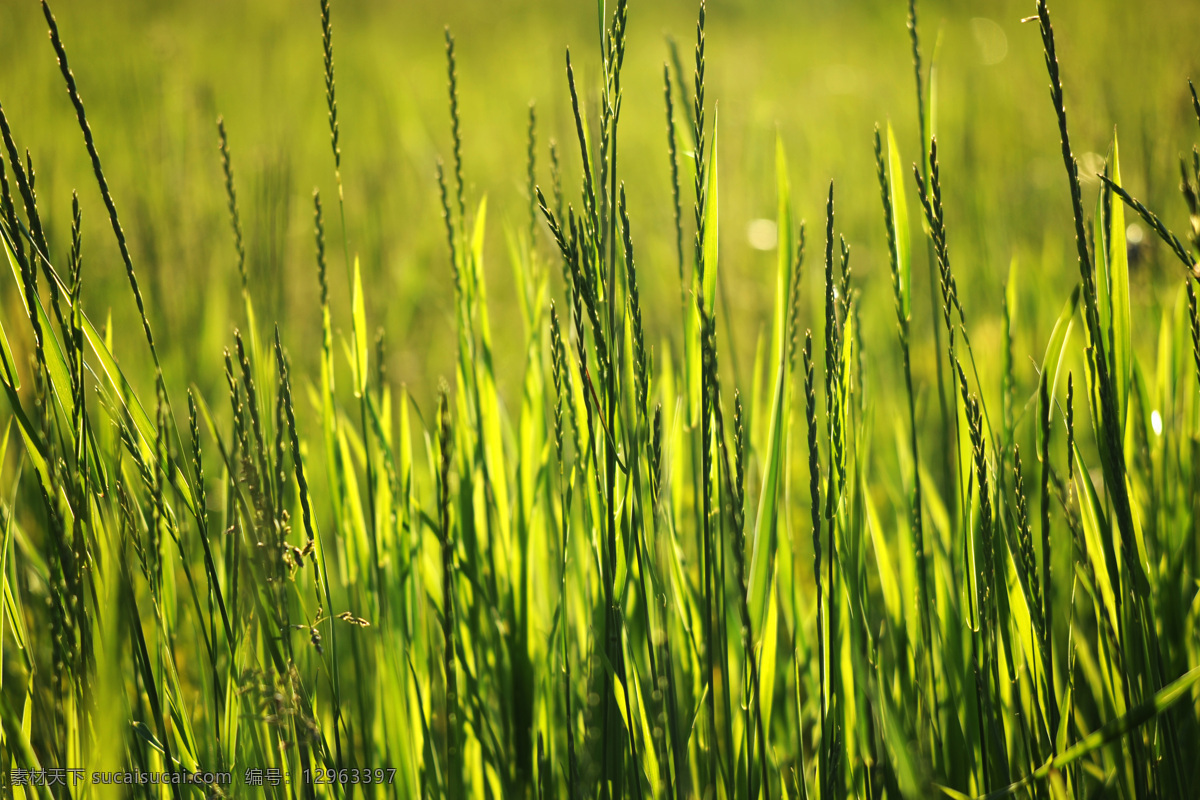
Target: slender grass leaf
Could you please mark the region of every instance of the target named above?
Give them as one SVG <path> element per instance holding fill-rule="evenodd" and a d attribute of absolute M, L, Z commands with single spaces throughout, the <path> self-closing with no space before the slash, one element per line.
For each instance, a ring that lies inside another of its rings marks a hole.
<path fill-rule="evenodd" d="M 352 321 L 354 337 L 354 359 L 352 363 L 355 365 L 355 397 L 361 397 L 366 394 L 366 390 L 368 378 L 368 351 L 365 307 L 359 258 L 355 256 L 353 278 Z"/>
<path fill-rule="evenodd" d="M 906 172 L 902 164 L 892 125 L 889 120 L 887 127 L 889 187 L 892 210 L 897 263 L 899 268 L 899 286 L 903 317 L 908 318 L 911 314 L 911 241 L 906 197 L 903 187 L 906 183 L 904 179 Z"/>
<path fill-rule="evenodd" d="M 1125 223 L 1124 204 L 1114 198 L 1108 218 L 1109 228 L 1107 235 L 1111 316 L 1111 328 L 1113 376 L 1117 391 L 1119 428 L 1124 429 L 1131 377 L 1131 317 L 1128 256 Z M 1111 179 L 1114 185 L 1121 186 L 1118 143 L 1114 132 Z"/>

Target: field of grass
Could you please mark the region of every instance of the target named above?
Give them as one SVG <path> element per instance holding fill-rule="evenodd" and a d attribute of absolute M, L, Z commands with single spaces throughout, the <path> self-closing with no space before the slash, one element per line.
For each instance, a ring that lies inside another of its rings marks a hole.
<path fill-rule="evenodd" d="M 1197 9 L 1183 3 L 995 2 L 983 17 L 948 3 L 861 2 L 567 3 L 287 3 L 55 3 L 0 7 L 0 239 L 12 279 L 0 288 L 0 733 L 3 791 L 16 797 L 883 798 L 1193 798 L 1200 783 L 1200 184 Z M 231 772 L 231 785 L 105 786 L 93 773 Z M 53 770 L 69 770 L 66 787 L 44 785 Z"/>

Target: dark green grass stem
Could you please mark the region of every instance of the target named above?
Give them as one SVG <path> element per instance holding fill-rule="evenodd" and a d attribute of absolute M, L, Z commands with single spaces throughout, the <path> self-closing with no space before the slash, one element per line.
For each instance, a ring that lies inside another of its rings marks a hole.
<path fill-rule="evenodd" d="M 1189 78 L 1188 83 L 1192 101 L 1192 106 L 1199 125 L 1200 123 L 1200 97 L 1198 97 L 1195 87 L 1192 81 Z"/>
<path fill-rule="evenodd" d="M 830 452 L 830 465 L 829 484 L 826 496 L 825 518 L 831 524 L 830 539 L 830 586 L 832 587 L 833 538 L 832 525 L 840 490 L 842 447 L 842 410 L 841 361 L 842 335 L 837 306 L 837 287 L 834 281 L 833 267 L 834 261 L 834 186 L 831 180 L 827 199 L 825 269 L 825 389 L 827 424 Z M 835 491 L 835 479 L 839 482 Z"/>
<path fill-rule="evenodd" d="M 627 17 L 627 0 L 618 0 L 605 45 L 606 78 L 603 96 L 600 157 L 601 185 L 601 211 L 603 238 L 600 253 L 607 251 L 607 269 L 598 270 L 605 282 L 604 297 L 607 308 L 607 337 L 615 349 L 614 358 L 618 359 L 624 350 L 618 347 L 616 287 L 619 279 L 617 256 L 618 223 L 616 209 L 618 178 L 618 129 L 621 101 L 621 68 L 624 60 Z M 616 497 L 618 457 L 616 446 L 618 407 L 617 368 L 611 364 L 606 373 L 606 409 L 609 436 L 606 441 L 607 508 L 606 513 L 609 564 L 606 579 L 606 603 L 609 615 L 606 625 L 610 661 L 614 670 L 614 678 L 627 684 L 622 637 L 623 619 L 616 591 L 617 545 L 617 517 L 620 512 Z M 631 769 L 627 776 L 633 785 L 634 795 L 641 798 L 640 768 L 634 731 L 628 730 L 628 743 Z M 640 338 L 640 313 L 635 285 L 627 288 L 636 325 L 635 337 Z M 627 217 L 624 231 L 629 274 L 635 280 Z M 629 704 L 629 689 L 625 687 L 626 718 L 632 720 Z M 645 418 L 644 402 L 640 402 L 639 417 Z M 638 370 L 644 369 L 644 354 L 639 360 Z M 622 776 L 618 774 L 612 784 L 616 785 Z M 609 739 L 605 730 L 605 747 Z"/>
<path fill-rule="evenodd" d="M 349 237 L 346 222 L 344 188 L 341 171 L 340 131 L 337 111 L 335 69 L 332 40 L 332 24 L 330 0 L 320 0 L 324 79 L 330 134 L 331 149 L 335 165 L 335 177 L 338 193 L 339 214 L 342 230 L 343 254 L 348 286 L 354 287 L 353 267 L 349 254 Z M 360 385 L 355 385 L 355 394 L 359 401 L 360 427 L 366 463 L 366 504 L 368 511 L 365 516 L 373 570 L 372 576 L 377 590 L 383 580 L 378 552 L 377 531 L 378 524 L 375 500 L 376 482 L 376 469 L 370 435 L 368 403 L 369 382 L 365 376 L 357 376 Z M 351 342 L 355 363 L 365 363 L 367 354 L 359 352 L 358 336 L 351 336 Z M 383 601 L 386 595 L 379 593 L 376 598 L 385 612 Z"/>
<path fill-rule="evenodd" d="M 1050 404 L 1048 369 L 1041 377 L 1039 392 L 1039 422 L 1041 430 L 1041 447 L 1039 455 L 1041 464 L 1040 511 L 1042 538 L 1042 582 L 1044 587 L 1042 616 L 1045 621 L 1042 646 L 1046 692 L 1051 754 L 1056 755 L 1059 714 L 1054 682 L 1053 630 L 1053 587 L 1051 571 L 1050 458 L 1050 446 L 1053 409 Z"/>
<path fill-rule="evenodd" d="M 349 256 L 348 231 L 346 223 L 344 189 L 341 172 L 340 132 L 337 111 L 335 73 L 332 39 L 332 26 L 330 0 L 320 0 L 324 77 L 332 154 L 334 159 L 340 219 L 342 230 L 343 253 L 348 286 L 353 288 L 354 280 L 352 262 Z M 382 583 L 382 571 L 378 552 L 377 531 L 378 525 L 375 499 L 376 485 L 376 469 L 370 435 L 368 403 L 369 382 L 366 376 L 357 376 L 360 385 L 355 385 L 355 394 L 359 402 L 360 420 L 360 433 L 364 447 L 366 482 L 365 490 L 367 512 L 365 518 L 373 571 L 372 576 L 377 591 Z M 359 352 L 358 336 L 351 336 L 351 346 L 356 364 L 365 362 L 368 354 Z M 387 610 L 384 604 L 385 593 L 379 592 L 376 597 L 383 611 Z"/>
<path fill-rule="evenodd" d="M 984 682 L 994 668 L 996 659 L 995 634 L 996 627 L 992 612 L 993 604 L 992 592 L 995 584 L 992 503 L 981 417 L 978 401 L 971 395 L 961 365 L 956 364 L 959 386 L 967 418 L 972 449 L 974 473 L 980 500 L 980 547 L 982 554 L 976 557 L 975 583 L 976 631 L 972 638 L 972 660 L 974 664 L 979 718 L 980 751 L 982 755 L 982 771 L 985 791 L 1004 779 L 995 774 L 994 769 L 1005 770 L 1004 759 L 996 759 L 990 750 L 1002 740 L 997 730 L 997 722 L 993 714 L 994 692 L 998 687 L 993 683 L 989 688 Z"/>
<path fill-rule="evenodd" d="M 908 17 L 908 27 L 915 81 L 920 141 L 922 151 L 921 170 L 923 178 L 929 180 L 929 158 L 925 148 L 929 139 L 929 122 L 926 118 L 925 91 L 923 77 L 916 0 L 909 0 Z M 944 441 L 949 440 L 951 431 L 950 413 L 946 401 L 946 384 L 942 361 L 935 358 L 942 437 Z M 927 244 L 928 257 L 927 261 L 931 304 L 936 304 L 937 290 L 936 261 L 932 246 Z M 940 332 L 935 312 L 930 318 L 935 353 L 941 352 Z M 948 472 L 950 456 L 939 460 L 940 467 Z M 948 478 L 943 481 L 943 490 L 948 489 Z"/>
<path fill-rule="evenodd" d="M 706 362 L 709 361 L 707 347 L 702 350 L 701 429 L 701 470 L 700 481 L 702 518 L 701 539 L 701 555 L 703 566 L 704 592 L 704 652 L 706 663 L 708 689 L 706 696 L 708 706 L 710 735 L 709 781 L 714 790 L 717 785 L 717 771 L 720 749 L 718 741 L 719 734 L 715 692 L 716 659 L 714 651 L 718 648 L 714 633 L 715 589 L 715 576 L 714 561 L 716 556 L 714 543 L 711 474 L 712 466 L 711 394 L 708 387 Z M 705 325 L 702 297 L 696 297 L 701 328 Z M 701 347 L 705 342 L 702 334 Z"/>
<path fill-rule="evenodd" d="M 924 541 L 923 508 L 919 447 L 919 436 L 916 417 L 916 401 L 912 378 L 910 347 L 910 316 L 904 313 L 899 261 L 895 233 L 895 221 L 891 198 L 891 188 L 885 163 L 880 128 L 876 125 L 874 138 L 877 173 L 883 207 L 904 376 L 909 416 L 910 445 L 914 471 L 910 510 L 916 548 L 920 601 L 920 622 L 924 639 L 931 696 L 930 718 L 931 722 L 931 745 L 936 753 L 939 708 L 931 618 L 931 606 L 928 585 L 928 568 Z M 910 13 L 915 13 L 915 3 L 910 3 Z"/>
<path fill-rule="evenodd" d="M 718 766 L 720 755 L 715 675 L 717 641 L 714 635 L 715 589 L 717 577 L 715 573 L 716 548 L 712 514 L 712 487 L 711 476 L 712 460 L 711 395 L 705 359 L 707 349 L 704 345 L 705 303 L 702 293 L 695 297 L 701 330 L 702 365 L 701 384 L 701 470 L 700 481 L 702 520 L 702 558 L 704 567 L 705 637 L 704 649 L 706 660 L 707 699 L 710 727 L 709 786 L 716 792 Z M 706 9 L 705 0 L 701 0 L 698 13 L 694 59 L 693 135 L 696 162 L 694 216 L 695 221 L 694 254 L 699 285 L 703 286 L 707 266 L 704 262 L 705 222 L 707 201 L 704 127 L 705 99 L 705 31 Z"/>
<path fill-rule="evenodd" d="M 1084 289 L 1085 313 L 1091 346 L 1094 350 L 1093 367 L 1097 375 L 1098 391 L 1103 421 L 1104 445 L 1101 452 L 1109 463 L 1111 490 L 1122 539 L 1123 551 L 1131 574 L 1140 586 L 1146 579 L 1134 554 L 1133 527 L 1127 487 L 1124 477 L 1126 473 L 1124 451 L 1119 434 L 1122 422 L 1117 419 L 1114 387 L 1108 369 L 1109 362 L 1105 353 L 1105 338 L 1102 331 L 1096 295 L 1095 274 L 1088 246 L 1078 166 L 1071 147 L 1054 36 L 1046 0 L 1038 0 L 1037 11 L 1051 86 L 1051 98 L 1058 122 L 1062 157 L 1067 174 L 1072 206 L 1078 262 Z"/>
<path fill-rule="evenodd" d="M 826 371 L 825 380 L 827 431 L 829 440 L 829 467 L 825 500 L 825 519 L 827 526 L 827 584 L 828 600 L 825 610 L 825 651 L 829 656 L 826 670 L 827 688 L 826 724 L 823 730 L 823 746 L 826 758 L 821 778 L 822 798 L 833 796 L 836 791 L 835 780 L 839 755 L 836 727 L 836 717 L 832 709 L 839 696 L 838 663 L 835 653 L 835 640 L 838 624 L 838 609 L 836 583 L 837 546 L 836 542 L 837 518 L 844 481 L 843 405 L 842 366 L 843 331 L 839 318 L 833 269 L 834 257 L 834 184 L 831 180 L 827 202 L 827 213 L 825 274 L 826 292 L 825 317 L 825 351 Z M 843 251 L 844 260 L 849 255 Z"/>
<path fill-rule="evenodd" d="M 734 473 L 731 465 L 722 404 L 715 316 L 705 313 L 702 301 L 699 305 L 702 331 L 702 362 L 705 384 L 709 402 L 709 415 L 715 424 L 713 434 L 720 457 L 717 480 L 714 489 L 720 494 L 721 478 L 725 481 L 724 506 L 728 511 L 728 515 L 718 515 L 720 540 L 714 538 L 716 605 L 718 609 L 727 609 L 726 593 L 728 589 L 725 567 L 726 542 L 724 537 L 726 517 L 732 522 L 734 537 L 732 544 L 736 560 L 739 550 L 744 552 L 744 544 L 741 540 L 741 531 L 744 526 L 744 505 L 738 503 L 741 490 L 734 487 Z M 732 675 L 726 612 L 718 611 L 716 641 L 720 645 L 722 669 L 725 676 Z M 730 686 L 727 679 L 722 698 L 724 702 L 726 751 L 734 754 L 732 723 L 733 716 Z M 728 791 L 733 792 L 735 776 L 731 775 L 727 778 Z M 745 600 L 741 578 L 737 578 L 736 588 Z"/>
<path fill-rule="evenodd" d="M 1123 421 L 1117 418 L 1116 388 L 1110 373 L 1098 306 L 1093 266 L 1088 249 L 1078 165 L 1071 147 L 1062 85 L 1053 29 L 1046 0 L 1037 0 L 1037 13 L 1050 83 L 1051 97 L 1059 128 L 1061 152 L 1070 190 L 1079 267 L 1084 290 L 1085 314 L 1092 356 L 1089 365 L 1095 374 L 1101 421 L 1099 433 L 1101 458 L 1120 534 L 1122 557 L 1132 582 L 1135 625 L 1133 629 L 1143 650 L 1149 655 L 1149 692 L 1157 692 L 1164 685 L 1157 658 L 1158 649 L 1157 634 L 1148 604 L 1150 592 L 1147 577 L 1137 554 L 1122 433 Z M 1139 792 L 1149 787 L 1149 779 L 1144 773 L 1143 744 L 1137 736 L 1131 742 L 1135 784 Z M 1171 716 L 1165 716 L 1166 739 L 1174 752 L 1171 766 L 1177 771 L 1181 760 L 1175 743 L 1177 738 Z M 1134 695 L 1130 683 L 1140 686 L 1142 682 L 1123 677 L 1127 706 L 1145 699 L 1141 690 Z M 1121 627 L 1122 649 L 1128 651 L 1131 646 L 1125 635 L 1128 624 Z"/>
<path fill-rule="evenodd" d="M 299 491 L 306 542 L 302 552 L 311 554 L 312 563 L 319 571 L 319 583 L 323 591 L 325 607 L 332 608 L 332 604 L 327 565 L 323 555 L 318 557 L 316 545 L 316 524 L 313 518 L 309 486 L 304 468 L 295 418 L 288 363 L 283 351 L 278 325 L 274 329 L 274 349 L 284 413 L 286 418 L 294 471 Z M 333 695 L 335 763 L 339 768 L 343 765 L 342 755 L 341 732 L 343 721 L 340 678 L 338 665 L 335 629 L 330 627 L 330 670 Z M 301 750 L 301 760 L 307 760 L 306 751 Z M 230 596 L 237 598 L 236 583 Z"/>
<path fill-rule="evenodd" d="M 42 0 L 41 4 L 49 29 L 50 40 L 57 56 L 61 72 L 65 81 L 68 94 L 74 107 L 92 165 L 110 220 L 143 327 L 144 332 L 156 370 L 161 372 L 161 365 L 146 312 L 143 298 L 136 277 L 126 238 L 119 221 L 116 207 L 104 175 L 100 159 L 86 115 L 83 103 L 75 82 L 59 32 L 56 21 L 46 0 Z"/>
<path fill-rule="evenodd" d="M 565 448 L 563 429 L 563 410 L 564 398 L 570 399 L 569 374 L 559 320 L 553 301 L 550 306 L 553 379 L 555 390 L 554 422 L 555 428 L 555 442 L 559 465 L 560 497 L 561 550 L 560 579 L 561 647 L 564 673 L 563 688 L 566 717 L 565 729 L 567 752 L 567 780 L 569 800 L 576 799 L 574 725 L 568 631 L 569 625 L 569 612 L 567 594 L 567 576 L 570 518 L 569 489 L 566 476 Z"/>
<path fill-rule="evenodd" d="M 87 497 L 87 484 L 89 476 L 86 453 L 87 435 L 87 419 L 84 394 L 86 365 L 84 360 L 81 299 L 82 287 L 82 217 L 77 193 L 72 191 L 72 212 L 71 245 L 69 259 L 70 329 L 65 332 L 70 358 L 73 386 L 73 431 L 75 438 L 75 449 L 76 463 L 80 465 L 80 474 L 82 482 L 82 497 Z M 84 516 L 90 519 L 91 513 L 89 505 L 85 503 Z"/>
<path fill-rule="evenodd" d="M 806 330 L 803 355 L 808 441 L 810 503 L 814 565 L 814 578 L 816 585 L 818 668 L 820 731 L 819 768 L 820 780 L 824 783 L 828 760 L 828 732 L 827 719 L 828 703 L 826 691 L 825 647 L 822 578 L 821 512 L 820 497 L 821 470 L 817 432 L 816 403 L 811 330 Z"/>
<path fill-rule="evenodd" d="M 751 696 L 745 706 L 745 729 L 747 764 L 747 799 L 757 797 L 759 788 L 769 800 L 770 792 L 766 740 L 761 711 L 761 689 L 757 660 L 755 654 L 753 629 L 748 604 L 748 588 L 746 583 L 744 526 L 745 518 L 745 468 L 746 452 L 743 422 L 743 408 L 739 394 L 735 391 L 734 441 L 736 474 L 730 482 L 730 499 L 734 532 L 733 552 L 738 594 L 737 606 L 740 619 L 743 651 L 750 678 Z M 759 786 L 755 786 L 752 764 L 757 739 L 760 770 Z"/>
<path fill-rule="evenodd" d="M 948 336 L 946 356 L 952 378 L 962 370 L 957 354 L 956 330 L 953 320 L 953 313 L 956 309 L 961 323 L 964 314 L 957 298 L 956 286 L 949 256 L 943 208 L 941 202 L 941 190 L 937 139 L 931 138 L 928 159 L 928 179 L 924 178 L 920 168 L 914 164 L 913 170 L 926 223 L 929 246 L 938 269 L 942 317 Z M 959 422 L 959 402 L 968 403 L 964 392 L 951 392 L 952 417 L 944 422 L 943 441 L 954 441 L 953 455 L 946 455 L 953 474 L 952 484 L 958 502 L 959 524 L 965 528 L 968 512 L 970 463 L 963 464 L 962 449 L 964 432 Z M 969 534 L 961 536 L 963 569 L 970 574 Z M 968 591 L 968 606 L 976 598 Z M 980 608 L 974 608 L 971 613 L 980 613 Z M 986 774 L 987 763 L 985 759 L 984 770 Z M 965 377 L 963 387 L 965 393 Z"/>
<path fill-rule="evenodd" d="M 450 512 L 450 474 L 452 454 L 451 423 L 446 386 L 439 389 L 438 424 L 439 459 L 438 476 L 438 512 L 439 530 L 442 546 L 442 586 L 443 598 L 442 621 L 445 692 L 445 713 L 446 735 L 445 751 L 448 798 L 461 797 L 461 770 L 459 759 L 457 728 L 458 702 L 457 678 L 455 660 L 456 623 L 454 589 L 454 542 L 451 531 Z"/>

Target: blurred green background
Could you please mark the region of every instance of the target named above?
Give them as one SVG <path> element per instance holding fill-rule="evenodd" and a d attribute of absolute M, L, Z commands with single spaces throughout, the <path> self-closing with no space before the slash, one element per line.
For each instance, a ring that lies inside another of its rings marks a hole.
<path fill-rule="evenodd" d="M 253 293 L 263 323 L 279 319 L 302 374 L 314 375 L 320 332 L 310 193 L 319 186 L 325 201 L 335 327 L 349 328 L 348 299 L 324 95 L 317 1 L 59 2 L 54 7 L 132 250 L 170 383 L 196 382 L 210 398 L 223 386 L 221 351 L 241 315 L 235 253 L 227 215 L 214 122 L 223 113 L 232 145 Z M 388 376 L 408 385 L 423 407 L 454 362 L 452 284 L 434 173 L 436 159 L 451 157 L 443 27 L 450 24 L 457 41 L 468 202 L 489 196 L 487 270 L 501 391 L 513 402 L 523 355 L 503 226 L 526 226 L 525 156 L 527 104 L 538 105 L 538 182 L 549 187 L 548 139 L 561 142 L 566 197 L 579 205 L 579 162 L 563 66 L 569 45 L 594 118 L 599 67 L 596 6 L 587 2 L 333 0 L 334 41 L 349 250 L 362 258 L 370 323 L 387 329 Z M 787 146 L 795 205 L 809 221 L 808 307 L 818 309 L 825 190 L 836 180 L 838 225 L 850 241 L 856 285 L 862 290 L 868 374 L 894 387 L 894 318 L 872 148 L 873 124 L 894 122 L 905 162 L 920 157 L 905 2 L 712 1 L 707 25 L 709 118 L 719 117 L 722 269 L 740 380 L 746 383 L 757 337 L 770 324 L 775 254 L 751 246 L 750 222 L 775 216 L 773 141 L 777 131 Z M 926 59 L 938 47 L 937 124 L 951 253 L 982 369 L 997 369 L 1002 288 L 1014 257 L 1020 267 L 1016 375 L 1028 388 L 1058 308 L 1076 280 L 1068 199 L 1036 24 L 1021 24 L 1034 2 L 924 2 L 919 11 Z M 1165 0 L 1076 2 L 1053 4 L 1074 142 L 1087 178 L 1120 132 L 1123 178 L 1133 193 L 1181 229 L 1177 157 L 1194 133 L 1185 79 L 1199 70 L 1200 4 Z M 111 308 L 118 357 L 139 386 L 149 386 L 149 361 L 121 264 L 37 2 L 0 2 L 0 97 L 19 143 L 31 151 L 53 251 L 65 259 L 71 189 L 78 188 L 84 208 L 85 304 L 94 320 Z M 678 296 L 662 84 L 667 35 L 678 39 L 689 81 L 696 2 L 631 2 L 621 145 L 649 334 L 655 343 L 678 337 Z M 1144 310 L 1176 300 L 1177 275 L 1148 236 L 1132 277 L 1134 337 L 1144 353 L 1157 332 L 1136 328 Z M 928 281 L 923 247 L 918 246 L 915 336 L 929 337 Z M 918 384 L 931 385 L 934 353 L 925 341 L 915 355 Z M 2 292 L 7 314 L 21 311 L 11 284 Z M 541 251 L 557 276 L 549 236 L 542 236 Z M 686 221 L 692 193 L 684 187 Z"/>

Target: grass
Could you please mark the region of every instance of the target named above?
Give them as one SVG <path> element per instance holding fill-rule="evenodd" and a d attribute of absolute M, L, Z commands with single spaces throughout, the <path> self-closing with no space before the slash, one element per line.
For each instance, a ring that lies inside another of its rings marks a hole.
<path fill-rule="evenodd" d="M 955 161 L 943 171 L 937 60 L 923 53 L 915 1 L 907 5 L 919 148 L 906 156 L 893 123 L 874 127 L 874 184 L 840 178 L 811 201 L 825 204 L 822 270 L 804 270 L 807 240 L 781 131 L 762 176 L 776 194 L 772 319 L 758 330 L 735 311 L 742 296 L 725 200 L 743 129 L 712 102 L 714 20 L 700 2 L 689 69 L 671 38 L 662 72 L 668 147 L 655 146 L 672 200 L 643 218 L 636 198 L 652 192 L 627 105 L 639 4 L 600 5 L 591 51 L 567 51 L 558 91 L 568 114 L 563 147 L 549 140 L 550 184 L 539 184 L 539 105 L 523 106 L 523 189 L 501 224 L 511 286 L 495 301 L 496 214 L 468 178 L 470 139 L 492 134 L 465 123 L 456 36 L 444 29 L 449 162 L 435 161 L 442 217 L 439 277 L 453 293 L 442 334 L 454 355 L 437 391 L 395 381 L 382 328 L 371 340 L 382 283 L 352 216 L 360 206 L 337 112 L 334 37 L 341 9 L 321 0 L 319 34 L 338 220 L 327 232 L 320 190 L 313 191 L 313 262 L 297 275 L 317 294 L 319 314 L 278 313 L 251 255 L 260 229 L 243 221 L 230 127 L 219 117 L 211 179 L 225 192 L 241 305 L 225 314 L 224 388 L 150 323 L 171 316 L 137 280 L 160 269 L 127 236 L 55 17 L 43 0 L 44 19 L 146 342 L 127 342 L 119 316 L 94 325 L 85 289 L 101 271 L 78 194 L 67 224 L 38 196 L 38 172 L 1 106 L 0 235 L 13 278 L 0 330 L 7 417 L 0 445 L 1 755 L 10 784 L 25 770 L 84 768 L 90 775 L 72 796 L 107 796 L 92 770 L 233 772 L 233 786 L 139 786 L 130 795 L 611 798 L 1188 797 L 1200 732 L 1200 483 L 1199 156 L 1180 158 L 1185 236 L 1130 192 L 1116 139 L 1089 176 L 1072 145 L 1074 69 L 1060 53 L 1046 0 L 1032 4 L 1046 69 L 1069 205 L 1044 219 L 1047 239 L 1074 239 L 1077 266 L 1061 284 L 1015 264 L 997 301 L 967 242 L 973 216 L 957 209 L 994 190 Z M 1160 240 L 1169 298 L 1155 314 L 1136 314 L 1135 218 Z M 896 339 L 880 335 L 874 318 L 880 265 L 888 264 Z M 920 250 L 908 209 L 916 189 L 930 291 L 914 290 Z M 872 237 L 857 234 L 855 209 L 871 200 Z M 11 785 L 15 797 L 57 797 L 47 785 Z M 290 777 L 251 783 L 248 768 Z"/>

